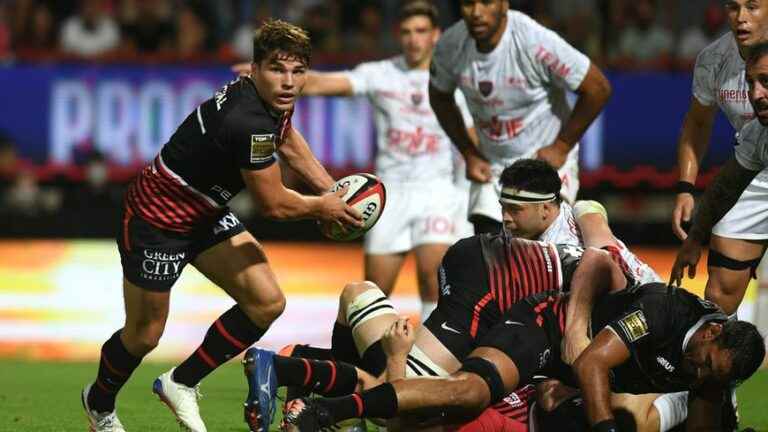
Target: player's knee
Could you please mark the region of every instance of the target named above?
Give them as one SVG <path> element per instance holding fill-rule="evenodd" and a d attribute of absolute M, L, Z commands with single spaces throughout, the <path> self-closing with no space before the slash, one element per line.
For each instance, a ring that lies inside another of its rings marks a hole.
<path fill-rule="evenodd" d="M 122 335 L 126 343 L 134 354 L 140 354 L 144 355 L 155 349 L 158 345 L 164 329 L 164 325 L 157 323 L 153 323 L 145 325 L 135 326 L 131 328 L 124 328 Z"/>
<path fill-rule="evenodd" d="M 471 375 L 464 379 L 472 382 L 474 387 L 478 387 L 487 403 L 495 403 L 501 400 L 504 396 L 504 382 L 497 368 L 492 362 L 480 357 L 468 357 L 463 363 L 458 373 L 465 373 Z M 471 396 L 477 397 L 477 394 Z"/>
<path fill-rule="evenodd" d="M 355 327 L 369 320 L 385 314 L 396 314 L 395 309 L 388 297 L 372 282 L 365 281 L 347 284 L 344 289 L 341 297 L 342 307 L 345 312 L 346 322 L 350 327 Z"/>
<path fill-rule="evenodd" d="M 346 284 L 343 289 L 341 295 L 341 301 L 342 305 L 346 306 L 350 304 L 361 294 L 367 291 L 374 289 L 379 290 L 378 286 L 374 283 L 369 281 L 358 281 L 352 282 Z"/>
<path fill-rule="evenodd" d="M 280 292 L 272 296 L 268 299 L 257 304 L 239 304 L 240 307 L 250 320 L 254 324 L 262 328 L 266 328 L 282 314 L 286 305 L 286 300 L 284 295 Z"/>

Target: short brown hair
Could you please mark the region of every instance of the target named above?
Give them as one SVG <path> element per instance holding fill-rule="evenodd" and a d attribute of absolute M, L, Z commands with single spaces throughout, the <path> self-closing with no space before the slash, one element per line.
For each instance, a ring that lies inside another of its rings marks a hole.
<path fill-rule="evenodd" d="M 253 62 L 258 63 L 277 52 L 284 53 L 301 61 L 309 66 L 311 55 L 311 49 L 310 40 L 308 32 L 297 26 L 281 20 L 275 19 L 271 19 L 264 22 L 261 27 L 254 32 L 253 43 Z"/>
<path fill-rule="evenodd" d="M 401 8 L 398 18 L 400 23 L 401 22 L 413 16 L 424 16 L 429 19 L 434 27 L 439 27 L 439 15 L 437 7 L 429 0 L 412 0 L 406 2 Z"/>

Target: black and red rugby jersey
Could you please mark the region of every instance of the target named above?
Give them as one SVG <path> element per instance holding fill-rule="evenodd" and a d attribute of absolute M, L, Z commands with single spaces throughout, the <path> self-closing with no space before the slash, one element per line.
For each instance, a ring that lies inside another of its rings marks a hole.
<path fill-rule="evenodd" d="M 292 111 L 278 114 L 260 97 L 254 84 L 249 77 L 242 77 L 227 84 L 189 114 L 152 162 L 145 167 L 129 187 L 125 198 L 128 211 L 158 228 L 179 232 L 190 232 L 200 222 L 215 216 L 227 202 L 245 187 L 240 170 L 257 170 L 266 168 L 276 161 L 275 151 L 290 130 Z"/>

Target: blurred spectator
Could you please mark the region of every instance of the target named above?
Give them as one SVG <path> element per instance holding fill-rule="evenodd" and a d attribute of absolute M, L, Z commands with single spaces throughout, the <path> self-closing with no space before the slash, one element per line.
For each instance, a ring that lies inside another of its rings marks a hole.
<path fill-rule="evenodd" d="M 174 46 L 175 30 L 171 17 L 172 5 L 168 0 L 123 0 L 120 15 L 124 46 L 130 51 L 137 51 L 141 53 L 147 53 L 170 52 Z"/>
<path fill-rule="evenodd" d="M 253 16 L 250 21 L 240 26 L 236 31 L 232 39 L 233 50 L 240 60 L 251 61 L 253 54 L 253 35 L 254 29 L 259 27 L 262 23 L 270 17 L 270 11 L 268 5 L 262 4 L 257 7 Z"/>
<path fill-rule="evenodd" d="M 547 0 L 545 9 L 541 10 L 540 14 L 550 17 L 555 29 L 573 46 L 588 56 L 594 61 L 600 62 L 602 55 L 602 28 L 600 20 L 597 14 L 597 0 Z"/>
<path fill-rule="evenodd" d="M 65 195 L 61 213 L 59 217 L 65 230 L 69 227 L 73 235 L 86 236 L 103 235 L 104 227 L 103 221 L 112 220 L 119 220 L 119 215 L 124 189 L 124 185 L 109 182 L 108 175 L 108 167 L 104 158 L 101 154 L 93 152 L 84 166 L 84 181 L 68 185 Z"/>
<path fill-rule="evenodd" d="M 12 56 L 11 47 L 11 29 L 9 23 L 9 8 L 8 4 L 4 2 L 0 2 L 0 62 L 7 60 Z"/>
<path fill-rule="evenodd" d="M 25 10 L 17 9 L 17 18 L 26 20 L 21 25 L 17 26 L 18 33 L 15 34 L 15 50 L 19 58 L 30 60 L 45 60 L 56 55 L 58 47 L 58 36 L 57 27 L 53 13 L 47 4 L 43 3 L 31 4 L 28 15 Z"/>
<path fill-rule="evenodd" d="M 631 6 L 631 23 L 629 27 L 623 30 L 619 36 L 617 51 L 612 57 L 610 64 L 621 69 L 646 70 L 662 70 L 668 68 L 671 64 L 671 56 L 673 49 L 673 38 L 670 32 L 659 24 L 655 0 L 635 0 Z"/>
<path fill-rule="evenodd" d="M 64 52 L 83 57 L 92 57 L 101 55 L 117 48 L 120 42 L 119 28 L 113 18 L 105 14 L 105 3 L 101 0 L 81 0 L 79 9 L 76 14 L 68 18 L 63 24 L 61 31 L 61 47 Z"/>
<path fill-rule="evenodd" d="M 357 20 L 358 26 L 349 28 L 349 32 L 345 35 L 346 43 L 346 50 L 367 55 L 369 57 L 379 57 L 390 54 L 396 50 L 394 43 L 393 34 L 394 29 L 384 28 L 384 24 L 380 6 L 375 2 L 366 2 L 360 6 Z"/>
<path fill-rule="evenodd" d="M 701 26 L 693 26 L 686 30 L 682 35 L 679 42 L 676 53 L 678 68 L 685 70 L 691 70 L 695 63 L 696 58 L 700 51 L 714 41 L 728 30 L 726 26 L 726 17 L 722 4 L 716 0 L 709 3 L 704 12 L 704 20 Z"/>
<path fill-rule="evenodd" d="M 333 2 L 328 2 L 325 4 L 317 4 L 312 6 L 307 9 L 303 19 L 302 25 L 310 34 L 313 51 L 318 52 L 337 52 L 341 50 L 341 45 L 340 36 L 338 32 L 339 24 L 339 17 L 337 4 Z"/>
<path fill-rule="evenodd" d="M 178 11 L 176 25 L 177 28 L 175 46 L 175 53 L 181 60 L 190 60 L 199 59 L 212 51 L 212 37 L 211 30 L 206 21 L 202 18 L 204 9 L 187 5 L 181 7 L 181 11 Z"/>

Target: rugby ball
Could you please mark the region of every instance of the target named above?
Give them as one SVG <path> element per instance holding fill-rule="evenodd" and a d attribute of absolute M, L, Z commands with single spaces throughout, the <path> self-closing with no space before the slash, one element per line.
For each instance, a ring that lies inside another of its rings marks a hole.
<path fill-rule="evenodd" d="M 347 186 L 347 191 L 343 197 L 347 204 L 357 210 L 362 215 L 364 226 L 358 227 L 344 226 L 344 230 L 337 224 L 324 222 L 320 223 L 321 232 L 327 237 L 334 240 L 343 241 L 353 240 L 363 235 L 374 226 L 384 209 L 386 201 L 386 193 L 384 185 L 376 176 L 366 173 L 358 173 L 339 179 L 332 187 L 330 191 L 335 192 Z"/>

